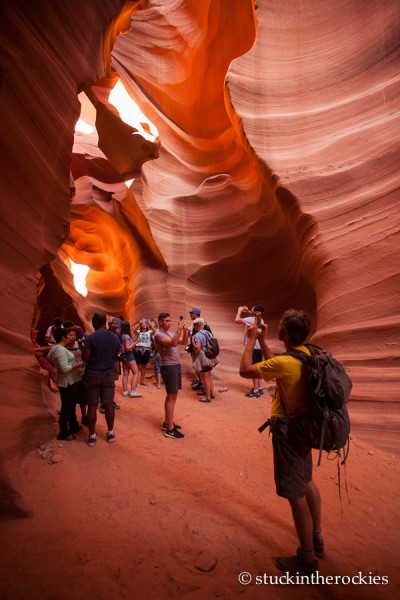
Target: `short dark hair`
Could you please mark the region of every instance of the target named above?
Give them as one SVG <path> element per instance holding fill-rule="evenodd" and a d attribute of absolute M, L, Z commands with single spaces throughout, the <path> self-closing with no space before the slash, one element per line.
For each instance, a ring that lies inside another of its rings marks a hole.
<path fill-rule="evenodd" d="M 281 329 L 287 332 L 290 343 L 296 345 L 303 344 L 309 335 L 311 328 L 311 322 L 308 314 L 303 311 L 293 309 L 289 309 L 282 315 L 281 324 Z"/>
<path fill-rule="evenodd" d="M 105 326 L 106 324 L 106 316 L 104 313 L 96 312 L 93 315 L 92 320 L 92 324 L 95 330 Z"/>
<path fill-rule="evenodd" d="M 170 314 L 166 312 L 163 312 L 159 313 L 158 317 L 158 321 L 160 321 L 170 316 Z"/>
<path fill-rule="evenodd" d="M 56 317 L 55 319 L 54 317 L 53 324 L 57 327 L 61 327 L 63 324 L 63 319 L 60 317 Z"/>
<path fill-rule="evenodd" d="M 56 327 L 53 332 L 53 336 L 56 343 L 59 343 L 62 339 L 67 337 L 70 331 L 74 330 L 70 328 Z"/>
<path fill-rule="evenodd" d="M 68 320 L 63 323 L 64 328 L 73 328 L 74 326 L 74 322 L 70 320 Z"/>
<path fill-rule="evenodd" d="M 264 306 L 260 304 L 254 304 L 254 306 L 253 307 L 255 312 L 259 312 L 264 313 Z"/>

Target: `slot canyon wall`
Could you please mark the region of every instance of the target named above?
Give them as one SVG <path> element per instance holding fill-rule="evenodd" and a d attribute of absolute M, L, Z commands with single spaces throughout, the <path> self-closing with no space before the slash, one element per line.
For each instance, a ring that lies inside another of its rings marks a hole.
<path fill-rule="evenodd" d="M 255 0 L 152 0 L 137 2 L 81 0 L 78 10 L 61 1 L 16 2 L 0 8 L 1 197 L 1 381 L 2 385 L 1 490 L 3 514 L 25 515 L 31 512 L 19 466 L 23 457 L 43 435 L 53 435 L 41 376 L 35 363 L 28 331 L 33 323 L 43 332 L 55 315 L 73 318 L 87 326 L 94 309 L 127 316 L 132 322 L 168 308 L 175 317 L 194 305 L 201 306 L 222 343 L 224 368 L 236 373 L 242 337 L 233 321 L 238 304 L 263 302 L 273 338 L 281 312 L 292 305 L 310 311 L 315 325 L 314 340 L 329 347 L 349 368 L 354 382 L 352 409 L 353 422 L 372 436 L 398 435 L 399 293 L 399 81 L 400 9 L 397 0 L 299 2 Z M 125 122 L 107 98 L 118 77 L 160 134 L 152 141 Z M 67 259 L 90 266 L 86 299 L 75 290 Z M 79 115 L 96 128 L 92 134 L 73 133 Z"/>

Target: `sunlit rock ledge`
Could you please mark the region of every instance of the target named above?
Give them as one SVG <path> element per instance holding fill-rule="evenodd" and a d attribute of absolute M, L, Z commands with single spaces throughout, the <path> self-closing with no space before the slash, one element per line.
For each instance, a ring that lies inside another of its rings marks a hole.
<path fill-rule="evenodd" d="M 4 435 L 0 444 L 5 514 L 29 514 L 30 508 L 20 474 L 20 459 L 43 435 L 51 436 L 53 430 L 29 338 L 31 324 L 43 331 L 58 313 L 87 325 L 94 310 L 126 315 L 131 321 L 167 309 L 175 316 L 186 314 L 189 306 L 199 304 L 222 340 L 225 368 L 236 374 L 242 336 L 232 321 L 238 304 L 262 301 L 274 337 L 280 313 L 291 305 L 309 310 L 315 325 L 314 340 L 331 348 L 347 365 L 354 379 L 355 420 L 374 435 L 369 403 L 381 403 L 387 430 L 396 429 L 399 347 L 398 291 L 399 287 L 398 233 L 399 229 L 399 9 L 397 0 L 359 4 L 325 0 L 303 4 L 246 0 L 173 0 L 133 2 L 81 0 L 78 12 L 65 3 L 13 1 L 0 9 L 1 60 L 0 67 L 2 206 L 1 379 Z M 109 94 L 119 79 L 145 116 L 132 126 L 110 102 Z M 70 261 L 89 266 L 84 297 L 74 287 Z M 87 124 L 87 133 L 74 130 L 79 117 Z M 158 133 L 149 139 L 152 123 Z"/>

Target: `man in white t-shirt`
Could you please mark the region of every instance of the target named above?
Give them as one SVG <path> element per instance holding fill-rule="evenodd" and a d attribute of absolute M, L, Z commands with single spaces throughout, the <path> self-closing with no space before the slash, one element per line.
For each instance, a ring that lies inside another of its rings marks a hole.
<path fill-rule="evenodd" d="M 235 320 L 236 323 L 240 323 L 245 325 L 244 347 L 246 345 L 248 340 L 247 333 L 247 327 L 255 323 L 255 314 L 260 316 L 259 324 L 265 324 L 261 316 L 264 312 L 264 306 L 260 304 L 256 304 L 250 309 L 246 306 L 239 306 Z M 253 387 L 249 392 L 244 395 L 247 397 L 259 397 L 263 394 L 262 383 L 262 378 L 257 378 L 253 380 Z M 261 348 L 259 341 L 257 340 L 254 347 L 253 352 L 252 360 L 255 365 L 263 360 Z"/>

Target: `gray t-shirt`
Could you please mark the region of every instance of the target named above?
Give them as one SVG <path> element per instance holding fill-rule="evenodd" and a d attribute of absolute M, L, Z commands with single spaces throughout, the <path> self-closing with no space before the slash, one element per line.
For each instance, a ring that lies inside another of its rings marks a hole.
<path fill-rule="evenodd" d="M 154 340 L 161 359 L 161 365 L 164 366 L 181 364 L 179 351 L 178 346 L 164 346 L 158 342 L 165 336 L 171 339 L 176 335 L 169 332 L 165 332 L 157 330 L 154 337 Z"/>
<path fill-rule="evenodd" d="M 83 347 L 91 350 L 90 358 L 85 370 L 86 374 L 96 375 L 100 375 L 114 372 L 114 363 L 117 359 L 120 348 L 120 341 L 117 335 L 107 329 L 101 328 L 92 334 L 86 337 L 83 343 Z"/>

